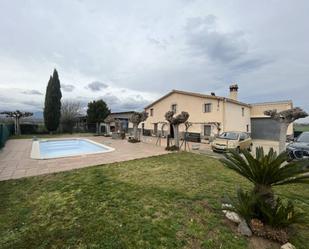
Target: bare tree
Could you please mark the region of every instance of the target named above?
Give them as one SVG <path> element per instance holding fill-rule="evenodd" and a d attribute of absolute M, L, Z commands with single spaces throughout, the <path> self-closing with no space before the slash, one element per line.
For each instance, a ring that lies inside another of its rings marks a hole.
<path fill-rule="evenodd" d="M 1 112 L 0 114 L 5 114 L 7 117 L 14 118 L 15 128 L 15 135 L 20 135 L 20 119 L 26 117 L 32 116 L 34 114 L 31 112 L 22 112 L 18 110 L 12 112 L 8 111 Z"/>
<path fill-rule="evenodd" d="M 309 115 L 304 111 L 298 107 L 290 109 L 279 112 L 276 111 L 278 110 L 268 110 L 264 112 L 265 115 L 270 116 L 270 118 L 278 122 L 279 122 L 280 127 L 279 148 L 279 152 L 281 152 L 285 150 L 286 138 L 287 131 L 289 124 L 293 122 L 298 119 L 307 117 Z"/>
<path fill-rule="evenodd" d="M 133 124 L 133 134 L 134 138 L 136 141 L 139 140 L 138 137 L 138 126 L 141 122 L 145 121 L 148 117 L 148 113 L 144 111 L 145 112 L 134 112 L 130 118 L 130 122 L 134 123 Z"/>
<path fill-rule="evenodd" d="M 189 117 L 189 113 L 184 111 L 179 114 L 175 117 L 174 116 L 175 113 L 172 111 L 168 111 L 165 115 L 166 120 L 173 126 L 175 139 L 175 146 L 179 148 L 179 125 L 186 122 L 187 121 Z"/>
<path fill-rule="evenodd" d="M 73 128 L 77 119 L 81 114 L 81 103 L 77 101 L 71 100 L 66 100 L 62 102 L 61 109 L 61 122 L 62 128 L 64 132 L 68 132 L 72 133 L 73 132 Z"/>
<path fill-rule="evenodd" d="M 208 122 L 208 124 L 213 125 L 216 127 L 217 131 L 217 135 L 219 135 L 221 130 L 220 124 L 221 126 L 220 122 Z"/>

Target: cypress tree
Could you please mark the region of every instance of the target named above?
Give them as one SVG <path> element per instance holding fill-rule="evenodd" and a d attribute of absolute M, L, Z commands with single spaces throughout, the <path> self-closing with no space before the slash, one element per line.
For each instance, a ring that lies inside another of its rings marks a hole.
<path fill-rule="evenodd" d="M 44 113 L 44 120 L 47 130 L 51 132 L 56 131 L 59 126 L 61 114 L 61 101 L 62 95 L 60 87 L 60 83 L 57 71 L 54 68 L 53 76 L 50 76 L 50 78 L 47 86 L 45 98 Z"/>

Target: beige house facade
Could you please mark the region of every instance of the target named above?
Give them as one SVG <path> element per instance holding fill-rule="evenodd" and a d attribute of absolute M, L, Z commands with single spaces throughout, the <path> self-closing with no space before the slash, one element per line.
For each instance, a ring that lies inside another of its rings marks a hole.
<path fill-rule="evenodd" d="M 174 111 L 176 115 L 184 111 L 188 112 L 190 114 L 189 121 L 192 125 L 187 131 L 191 133 L 199 133 L 202 138 L 209 138 L 225 131 L 239 131 L 251 133 L 252 118 L 262 118 L 269 119 L 262 113 L 266 110 L 275 109 L 279 111 L 289 109 L 292 105 L 291 101 L 284 102 L 286 101 L 256 104 L 252 105 L 238 101 L 238 86 L 235 84 L 230 86 L 230 90 L 229 97 L 223 97 L 217 96 L 213 93 L 209 95 L 197 93 L 175 90 L 172 91 L 145 107 L 145 110 L 149 115 L 148 119 L 140 127 L 146 130 L 150 130 L 152 135 L 157 135 L 161 134 L 166 135 L 172 133 L 172 129 L 165 119 L 165 113 L 170 110 Z M 180 125 L 180 132 L 185 132 L 185 125 Z"/>

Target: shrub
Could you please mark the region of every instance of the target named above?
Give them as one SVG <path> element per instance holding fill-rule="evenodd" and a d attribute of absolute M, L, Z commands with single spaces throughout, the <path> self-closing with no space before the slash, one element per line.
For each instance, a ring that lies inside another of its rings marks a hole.
<path fill-rule="evenodd" d="M 165 150 L 170 151 L 179 151 L 179 147 L 175 145 L 171 146 L 169 146 L 165 148 Z"/>
<path fill-rule="evenodd" d="M 128 140 L 128 142 L 133 143 L 137 143 L 141 141 L 137 139 L 136 139 L 133 137 L 129 137 Z"/>
<path fill-rule="evenodd" d="M 292 224 L 302 222 L 303 214 L 295 210 L 293 203 L 289 200 L 286 205 L 285 205 L 280 198 L 276 198 L 274 207 L 271 203 L 266 202 L 262 197 L 254 192 L 246 192 L 238 188 L 236 198 L 227 198 L 228 202 L 233 207 L 229 208 L 223 208 L 225 209 L 233 211 L 237 213 L 245 219 L 249 223 L 253 219 L 257 219 L 266 224 L 274 228 L 285 228 Z"/>
<path fill-rule="evenodd" d="M 226 154 L 226 158 L 221 160 L 226 167 L 236 172 L 247 179 L 255 185 L 253 191 L 260 196 L 266 201 L 273 204 L 274 206 L 275 202 L 272 186 L 281 185 L 299 183 L 309 183 L 309 160 L 303 160 L 295 162 L 285 163 L 288 157 L 286 151 L 278 155 L 272 148 L 269 150 L 268 154 L 264 154 L 263 147 L 257 148 L 255 157 L 252 156 L 251 153 L 246 150 L 241 150 L 243 156 L 233 150 Z"/>
<path fill-rule="evenodd" d="M 295 210 L 293 203 L 289 200 L 285 206 L 284 204 L 280 198 L 276 198 L 276 204 L 273 208 L 269 203 L 262 201 L 264 200 L 258 200 L 257 207 L 257 208 L 261 217 L 260 218 L 261 221 L 275 228 L 283 228 L 295 223 L 300 223 L 302 222 L 303 214 Z"/>
<path fill-rule="evenodd" d="M 36 134 L 38 130 L 38 124 L 20 124 L 20 128 L 21 134 Z"/>
<path fill-rule="evenodd" d="M 37 134 L 48 134 L 49 133 L 47 129 L 44 124 L 38 124 Z"/>
<path fill-rule="evenodd" d="M 228 197 L 226 198 L 229 203 L 230 205 L 231 203 L 231 208 L 223 208 L 226 210 L 230 210 L 236 212 L 248 222 L 253 218 L 254 218 L 258 215 L 255 214 L 255 207 L 257 203 L 257 196 L 250 192 L 246 192 L 241 189 L 238 189 L 237 192 L 236 198 L 232 198 Z"/>

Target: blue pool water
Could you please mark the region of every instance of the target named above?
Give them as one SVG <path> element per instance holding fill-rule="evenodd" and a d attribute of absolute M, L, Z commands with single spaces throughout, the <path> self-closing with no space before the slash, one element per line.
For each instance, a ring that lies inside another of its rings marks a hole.
<path fill-rule="evenodd" d="M 105 146 L 101 144 L 91 143 L 93 142 L 83 139 L 67 139 L 65 140 L 54 140 L 40 141 L 39 143 L 40 157 L 43 158 L 55 158 L 59 157 L 72 156 L 86 154 L 100 153 L 107 152 L 112 150 L 112 148 Z"/>

